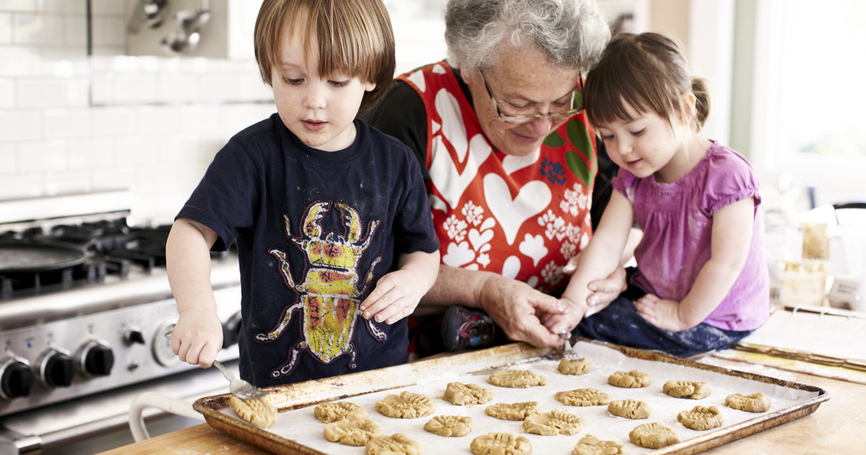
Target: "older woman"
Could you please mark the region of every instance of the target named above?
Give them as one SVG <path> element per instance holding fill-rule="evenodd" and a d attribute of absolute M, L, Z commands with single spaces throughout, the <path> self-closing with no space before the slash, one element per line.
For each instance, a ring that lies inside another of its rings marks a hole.
<path fill-rule="evenodd" d="M 370 123 L 412 147 L 423 165 L 434 221 L 441 244 L 441 263 L 438 281 L 421 303 L 424 308 L 456 305 L 483 310 L 492 317 L 510 339 L 547 347 L 561 344 L 563 340 L 540 324 L 545 315 L 562 312 L 559 301 L 552 295 L 568 282 L 562 268 L 585 247 L 610 193 L 609 180 L 617 171 L 604 154 L 599 156 L 594 132 L 580 108 L 579 86 L 583 75 L 596 63 L 609 38 L 610 32 L 593 0 L 449 0 L 445 11 L 448 58 L 400 76 L 383 99 L 366 118 Z M 591 297 L 599 302 L 609 302 L 624 286 L 624 272 L 596 284 L 600 291 Z M 464 314 L 466 323 L 472 325 L 473 313 Z"/>

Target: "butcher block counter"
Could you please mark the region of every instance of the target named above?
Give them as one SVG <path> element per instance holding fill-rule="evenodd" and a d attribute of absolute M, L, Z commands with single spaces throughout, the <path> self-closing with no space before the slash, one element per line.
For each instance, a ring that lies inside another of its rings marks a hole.
<path fill-rule="evenodd" d="M 707 356 L 701 362 L 728 369 L 742 371 L 820 387 L 828 392 L 830 399 L 822 404 L 816 411 L 801 418 L 710 450 L 705 453 L 718 454 L 819 454 L 866 453 L 866 439 L 862 432 L 862 425 L 866 423 L 866 385 L 852 382 L 779 369 L 763 364 L 748 363 L 719 357 Z M 99 455 L 199 455 L 239 454 L 244 455 L 264 455 L 268 452 L 224 433 L 206 424 L 201 424 L 105 452 Z"/>

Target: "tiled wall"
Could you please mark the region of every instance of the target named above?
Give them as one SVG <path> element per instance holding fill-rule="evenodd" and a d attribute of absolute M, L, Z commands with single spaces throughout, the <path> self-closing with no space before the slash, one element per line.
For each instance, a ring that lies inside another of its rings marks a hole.
<path fill-rule="evenodd" d="M 255 61 L 229 62 L 217 60 L 113 57 L 124 52 L 125 28 L 125 0 L 92 0 L 93 47 L 96 58 L 87 57 L 86 0 L 0 0 L 0 199 L 14 199 L 122 188 L 133 190 L 133 215 L 137 223 L 169 223 L 198 181 L 215 153 L 235 132 L 275 112 L 271 103 L 241 101 L 267 98 L 268 88 L 261 83 Z"/>

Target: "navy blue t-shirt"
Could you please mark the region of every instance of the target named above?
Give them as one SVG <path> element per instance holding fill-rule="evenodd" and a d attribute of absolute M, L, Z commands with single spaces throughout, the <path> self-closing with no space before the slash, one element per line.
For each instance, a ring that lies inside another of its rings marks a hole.
<path fill-rule="evenodd" d="M 225 250 L 236 239 L 240 265 L 242 292 L 242 325 L 239 340 L 241 377 L 259 386 L 284 384 L 395 365 L 406 362 L 408 343 L 406 319 L 392 325 L 365 320 L 358 308 L 380 277 L 396 268 L 398 255 L 421 251 L 432 253 L 439 247 L 418 162 L 409 148 L 358 119 L 354 123 L 358 134 L 352 146 L 337 152 L 325 152 L 308 147 L 286 128 L 277 114 L 236 134 L 215 157 L 206 174 L 178 215 L 205 224 L 219 235 L 213 250 Z"/>

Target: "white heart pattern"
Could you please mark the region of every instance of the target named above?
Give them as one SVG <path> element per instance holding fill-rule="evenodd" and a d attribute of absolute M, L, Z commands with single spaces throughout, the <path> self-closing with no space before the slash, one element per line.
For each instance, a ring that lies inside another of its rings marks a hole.
<path fill-rule="evenodd" d="M 483 177 L 483 184 L 485 199 L 492 215 L 497 219 L 505 234 L 508 244 L 512 245 L 521 226 L 526 220 L 544 210 L 549 204 L 552 198 L 551 190 L 541 181 L 533 181 L 528 183 L 521 188 L 516 198 L 512 199 L 508 186 L 502 178 L 495 174 L 488 174 Z"/>
<path fill-rule="evenodd" d="M 477 135 L 470 142 L 469 154 L 466 159 L 466 165 L 462 175 L 458 172 L 442 141 L 442 136 L 433 137 L 433 150 L 436 150 L 430 165 L 430 177 L 434 184 L 439 190 L 446 203 L 451 207 L 455 207 L 464 191 L 476 176 L 480 165 L 491 155 L 492 149 L 481 135 Z"/>
<path fill-rule="evenodd" d="M 442 258 L 442 262 L 447 265 L 454 267 L 459 267 L 472 261 L 475 257 L 475 253 L 469 246 L 469 242 L 464 241 L 457 244 L 453 243 L 449 243 L 446 254 Z"/>
<path fill-rule="evenodd" d="M 520 252 L 533 259 L 533 265 L 536 266 L 541 259 L 547 255 L 548 249 L 544 244 L 544 238 L 540 235 L 533 236 L 526 233 L 524 241 L 520 243 L 519 248 Z"/>
<path fill-rule="evenodd" d="M 426 91 L 426 82 L 424 76 L 423 71 L 419 70 L 410 74 L 407 79 L 415 85 L 422 92 Z"/>
<path fill-rule="evenodd" d="M 469 231 L 468 238 L 472 246 L 475 251 L 480 251 L 481 247 L 490 242 L 494 235 L 493 230 L 486 230 L 481 233 L 477 230 L 473 228 Z"/>
<path fill-rule="evenodd" d="M 516 277 L 519 272 L 520 268 L 520 259 L 516 256 L 510 256 L 504 261 L 503 265 L 502 276 L 513 279 Z"/>

